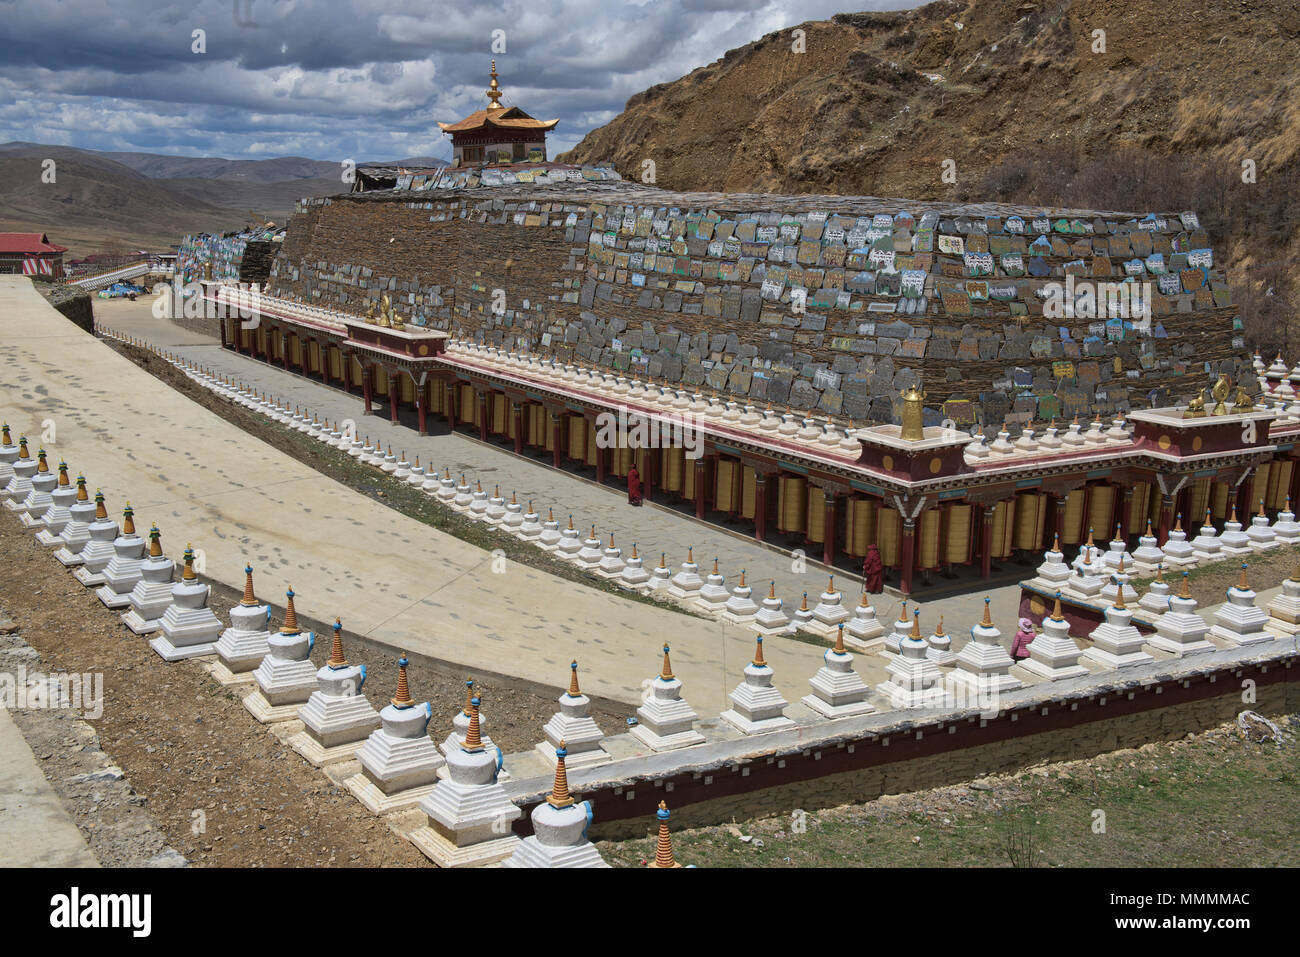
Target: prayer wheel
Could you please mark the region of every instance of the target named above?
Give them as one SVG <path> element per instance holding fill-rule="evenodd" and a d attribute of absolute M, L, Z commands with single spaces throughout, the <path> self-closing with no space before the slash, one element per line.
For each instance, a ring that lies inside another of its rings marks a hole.
<path fill-rule="evenodd" d="M 1269 475 L 1266 504 L 1269 509 L 1279 509 L 1283 508 L 1291 486 L 1294 464 L 1291 460 L 1275 461 Z"/>
<path fill-rule="evenodd" d="M 681 493 L 684 499 L 691 501 L 695 500 L 697 484 L 696 479 L 697 473 L 694 460 L 685 459 L 683 451 L 682 460 L 682 484 Z"/>
<path fill-rule="evenodd" d="M 807 484 L 805 479 L 795 476 L 782 476 L 779 481 L 778 512 L 778 531 L 794 533 L 803 532 L 806 526 Z"/>
<path fill-rule="evenodd" d="M 661 460 L 661 486 L 665 491 L 681 493 L 687 498 L 693 500 L 693 488 L 689 493 L 685 487 L 688 481 L 684 479 L 685 466 L 684 451 L 681 447 L 667 447 L 660 450 Z M 689 481 L 693 484 L 693 467 L 692 476 Z"/>
<path fill-rule="evenodd" d="M 1107 541 L 1113 532 L 1115 511 L 1114 507 L 1117 489 L 1111 485 L 1097 484 L 1089 488 L 1088 528 L 1093 529 L 1095 542 Z M 1086 536 L 1087 529 L 1083 532 Z"/>
<path fill-rule="evenodd" d="M 516 438 L 517 431 L 516 418 L 512 408 L 507 407 L 505 414 L 507 425 L 506 433 L 508 438 L 512 440 Z"/>
<path fill-rule="evenodd" d="M 1161 519 L 1161 513 L 1163 505 L 1162 497 L 1154 486 L 1149 486 L 1147 517 L 1152 524 L 1154 530 L 1159 528 Z M 1145 523 L 1140 531 L 1145 534 Z M 1134 528 L 1135 533 L 1140 530 Z"/>
<path fill-rule="evenodd" d="M 901 545 L 901 517 L 896 509 L 883 507 L 879 509 L 877 520 L 877 542 L 883 565 L 889 567 L 897 567 L 900 561 Z"/>
<path fill-rule="evenodd" d="M 318 343 L 310 340 L 307 344 L 307 371 L 311 373 L 316 373 L 320 371 L 321 366 Z"/>
<path fill-rule="evenodd" d="M 754 469 L 747 466 L 742 466 L 740 516 L 751 520 L 755 518 L 756 512 L 756 474 Z"/>
<path fill-rule="evenodd" d="M 329 377 L 333 379 L 341 379 L 343 366 L 341 354 L 337 347 L 330 346 L 327 350 L 329 370 Z"/>
<path fill-rule="evenodd" d="M 461 383 L 458 387 L 457 410 L 457 417 L 459 422 L 473 422 L 476 426 L 478 423 L 478 404 L 477 397 L 471 385 Z"/>
<path fill-rule="evenodd" d="M 414 382 L 409 374 L 402 373 L 399 378 L 399 397 L 402 402 L 414 403 L 415 397 L 415 387 Z"/>
<path fill-rule="evenodd" d="M 1211 480 L 1207 477 L 1194 480 L 1191 486 L 1187 497 L 1188 505 L 1188 513 L 1184 515 L 1184 529 L 1192 530 L 1188 537 L 1192 537 L 1196 534 L 1194 530 L 1200 527 L 1204 520 L 1205 512 L 1209 501 Z"/>
<path fill-rule="evenodd" d="M 1068 494 L 1064 502 L 1064 514 L 1062 534 L 1062 544 L 1077 545 L 1084 542 L 1086 535 L 1086 529 L 1084 525 L 1084 509 L 1085 489 L 1076 489 Z"/>
<path fill-rule="evenodd" d="M 302 354 L 302 343 L 300 337 L 296 334 L 291 333 L 289 338 L 290 346 L 290 351 L 289 356 L 291 365 L 300 366 L 301 368 L 303 359 Z"/>
<path fill-rule="evenodd" d="M 1013 548 L 1028 551 L 1041 551 L 1046 515 L 1047 495 L 1038 493 L 1022 493 L 1015 498 Z"/>
<path fill-rule="evenodd" d="M 1211 486 L 1210 504 L 1211 512 L 1216 519 L 1225 520 L 1228 516 L 1228 509 L 1229 485 L 1225 482 L 1214 482 Z"/>
<path fill-rule="evenodd" d="M 355 383 L 360 383 L 363 381 L 364 369 L 360 360 L 357 357 L 353 356 L 349 359 L 352 371 L 351 380 Z"/>
<path fill-rule="evenodd" d="M 584 416 L 583 421 L 586 426 L 586 445 L 585 464 L 591 467 L 596 467 L 597 463 L 597 458 L 601 451 L 597 445 L 596 436 L 597 432 L 594 421 Z"/>
<path fill-rule="evenodd" d="M 1149 482 L 1135 482 L 1133 486 L 1133 493 L 1130 500 L 1127 514 L 1125 518 L 1125 530 L 1127 534 L 1132 535 L 1145 533 L 1145 523 L 1149 510 L 1149 501 L 1151 494 L 1151 486 Z M 1113 536 L 1114 529 L 1112 527 L 1111 532 Z"/>
<path fill-rule="evenodd" d="M 973 506 L 966 504 L 952 504 L 947 507 L 946 528 L 944 539 L 944 562 L 962 564 L 969 562 L 971 557 L 972 526 L 974 511 Z"/>
<path fill-rule="evenodd" d="M 372 394 L 376 396 L 387 396 L 388 392 L 388 376 L 384 369 L 377 364 L 372 367 Z"/>
<path fill-rule="evenodd" d="M 611 467 L 614 474 L 620 477 L 625 477 L 629 472 L 633 459 L 633 450 L 624 446 L 619 446 L 612 451 L 611 456 Z"/>
<path fill-rule="evenodd" d="M 526 408 L 526 420 L 527 424 L 526 441 L 533 446 L 546 446 L 546 438 L 548 417 L 544 405 L 530 403 Z"/>
<path fill-rule="evenodd" d="M 1258 465 L 1249 482 L 1248 500 L 1244 503 L 1239 500 L 1239 518 L 1244 518 L 1243 513 L 1255 514 L 1258 510 L 1260 501 L 1264 500 L 1267 504 L 1269 498 L 1270 478 L 1273 463 L 1266 463 Z"/>
<path fill-rule="evenodd" d="M 570 459 L 584 460 L 586 451 L 587 427 L 585 416 L 570 414 L 567 416 L 568 422 L 568 436 L 569 440 L 568 455 Z"/>
<path fill-rule="evenodd" d="M 846 554 L 861 557 L 865 556 L 869 545 L 875 541 L 878 504 L 874 499 L 854 496 L 848 499 L 846 505 L 846 538 L 845 550 Z"/>
<path fill-rule="evenodd" d="M 443 414 L 445 411 L 445 384 L 442 380 L 434 378 L 429 383 L 430 402 L 429 407 L 430 411 L 437 414 Z"/>
<path fill-rule="evenodd" d="M 550 452 L 554 452 L 554 445 L 556 437 L 556 430 L 552 428 L 550 413 L 542 407 L 539 407 L 543 413 L 541 425 L 541 432 L 542 444 L 545 451 Z"/>
<path fill-rule="evenodd" d="M 922 511 L 917 521 L 917 536 L 918 540 L 917 557 L 917 567 L 927 570 L 937 568 L 940 561 L 940 529 L 944 511 L 938 508 L 929 508 Z"/>
<path fill-rule="evenodd" d="M 1013 544 L 1014 519 L 1016 510 L 1014 501 L 1004 501 L 996 503 L 990 520 L 992 524 L 990 555 L 996 559 L 1004 559 L 1010 556 Z"/>
<path fill-rule="evenodd" d="M 806 538 L 812 543 L 821 543 L 825 541 L 826 531 L 824 495 L 821 489 L 813 487 L 808 487 L 808 505 Z"/>
<path fill-rule="evenodd" d="M 492 417 L 490 427 L 490 431 L 496 434 L 502 434 L 507 431 L 508 405 L 505 394 L 496 393 L 491 396 Z"/>
<path fill-rule="evenodd" d="M 722 457 L 716 460 L 714 489 L 715 487 L 715 508 L 720 511 L 729 512 L 734 512 L 738 507 L 740 493 L 740 468 L 739 463 L 733 460 Z"/>

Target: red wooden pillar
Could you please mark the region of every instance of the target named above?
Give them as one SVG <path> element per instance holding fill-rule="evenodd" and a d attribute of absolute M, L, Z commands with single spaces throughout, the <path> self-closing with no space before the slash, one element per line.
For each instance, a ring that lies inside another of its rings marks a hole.
<path fill-rule="evenodd" d="M 350 393 L 353 386 L 351 376 L 351 357 L 340 348 L 340 361 L 343 377 L 343 386 L 345 391 Z"/>
<path fill-rule="evenodd" d="M 477 395 L 479 414 L 479 433 L 480 439 L 487 441 L 489 437 L 489 415 L 488 392 L 479 392 Z"/>
<path fill-rule="evenodd" d="M 442 385 L 444 389 L 444 408 L 449 427 L 449 431 L 454 431 L 456 426 L 456 407 L 457 391 L 454 381 L 450 383 L 443 381 Z"/>
<path fill-rule="evenodd" d="M 550 415 L 550 422 L 553 450 L 553 467 L 559 469 L 561 466 L 560 422 L 562 417 L 560 413 L 551 412 Z"/>
<path fill-rule="evenodd" d="M 706 491 L 705 487 L 706 479 L 706 459 L 702 456 L 693 461 L 694 473 L 695 514 L 698 519 L 704 519 L 706 511 Z"/>
<path fill-rule="evenodd" d="M 415 391 L 418 421 L 418 433 L 422 436 L 427 435 L 427 416 L 428 396 L 430 385 L 428 379 L 423 383 L 417 385 Z"/>
<path fill-rule="evenodd" d="M 223 318 L 219 321 L 220 337 L 220 344 L 222 349 L 226 348 L 228 343 L 227 330 L 227 321 L 229 320 Z"/>
<path fill-rule="evenodd" d="M 1168 542 L 1169 533 L 1173 526 L 1176 496 L 1164 495 L 1162 498 L 1161 509 L 1159 517 L 1159 527 L 1157 531 L 1158 539 L 1158 544 L 1162 547 Z"/>
<path fill-rule="evenodd" d="M 760 542 L 765 540 L 767 512 L 767 482 L 768 476 L 760 472 L 755 473 L 755 518 L 754 537 Z"/>
<path fill-rule="evenodd" d="M 516 454 L 522 454 L 523 450 L 524 431 L 523 418 L 523 404 L 518 402 L 512 402 L 512 413 L 514 425 L 514 450 Z"/>
<path fill-rule="evenodd" d="M 290 354 L 289 341 L 289 333 L 285 332 L 282 338 L 282 365 L 285 370 L 289 372 L 289 358 Z M 256 337 L 255 333 L 250 338 L 250 353 L 255 353 L 256 349 Z M 269 362 L 269 355 L 267 357 Z"/>
<path fill-rule="evenodd" d="M 400 378 L 401 373 L 395 373 L 391 370 L 385 369 L 388 380 L 389 400 L 391 421 L 394 425 L 398 424 L 399 420 Z"/>
<path fill-rule="evenodd" d="M 981 577 L 987 580 L 991 575 L 991 569 L 992 557 L 991 553 L 992 525 L 994 510 L 994 506 L 985 506 L 982 510 L 982 522 L 980 532 L 981 562 Z"/>
<path fill-rule="evenodd" d="M 824 489 L 824 525 L 823 564 L 833 567 L 836 543 L 836 493 L 830 489 Z"/>
<path fill-rule="evenodd" d="M 1300 495 L 1300 459 L 1292 459 L 1293 466 L 1290 486 L 1288 490 L 1289 501 L 1294 505 Z M 1290 508 L 1290 511 L 1294 512 L 1294 508 Z"/>
<path fill-rule="evenodd" d="M 362 379 L 364 410 L 364 414 L 368 415 L 372 414 L 373 388 L 373 375 L 372 366 L 368 363 L 363 362 L 362 371 Z"/>
<path fill-rule="evenodd" d="M 913 567 L 915 563 L 915 521 L 903 514 L 902 519 L 902 534 L 900 568 L 900 589 L 905 596 L 910 596 L 912 588 L 913 576 Z"/>

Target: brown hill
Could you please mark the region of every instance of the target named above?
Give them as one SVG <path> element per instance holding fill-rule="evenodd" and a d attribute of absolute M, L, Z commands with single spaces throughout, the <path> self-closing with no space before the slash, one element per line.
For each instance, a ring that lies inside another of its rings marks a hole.
<path fill-rule="evenodd" d="M 1275 318 L 1293 313 L 1300 247 L 1291 228 L 1300 212 L 1300 77 L 1292 67 L 1300 28 L 1300 12 L 1291 0 L 1045 0 L 942 0 L 909 12 L 846 14 L 766 36 L 672 83 L 655 86 L 630 99 L 623 114 L 586 136 L 562 161 L 613 161 L 623 175 L 640 181 L 646 160 L 653 160 L 658 185 L 671 189 L 842 193 L 958 200 L 976 198 L 1112 209 L 1196 209 L 1234 266 L 1248 332 L 1263 345 L 1289 345 Z M 1242 161 L 1254 160 L 1257 182 L 1242 183 Z M 1105 30 L 1105 52 L 1094 52 L 1095 30 Z M 804 52 L 794 52 L 795 29 L 804 31 Z"/>

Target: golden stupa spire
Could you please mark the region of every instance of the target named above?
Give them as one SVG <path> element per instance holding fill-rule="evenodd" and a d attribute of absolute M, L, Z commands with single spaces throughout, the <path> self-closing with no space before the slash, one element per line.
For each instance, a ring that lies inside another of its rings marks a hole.
<path fill-rule="evenodd" d="M 1117 593 L 1114 607 L 1121 610 L 1126 609 L 1124 598 L 1124 591 L 1123 586 L 1116 577 L 1112 576 L 1112 581 L 1117 587 Z"/>
<path fill-rule="evenodd" d="M 913 609 L 913 622 L 912 629 L 908 636 L 911 639 L 920 641 L 923 637 L 920 630 L 919 621 L 919 609 Z"/>
<path fill-rule="evenodd" d="M 251 566 L 246 564 L 245 571 L 246 576 L 243 593 L 240 603 L 242 606 L 249 607 L 254 606 L 258 604 L 254 591 L 252 574 L 253 570 Z"/>
<path fill-rule="evenodd" d="M 412 707 L 415 703 L 409 691 L 407 672 L 409 661 L 404 652 L 398 660 L 399 671 L 396 694 L 390 701 L 393 706 L 400 709 L 406 709 Z"/>
<path fill-rule="evenodd" d="M 79 475 L 77 479 L 77 491 L 76 500 L 79 502 L 83 502 L 88 500 L 88 495 L 86 489 L 86 481 L 84 476 Z"/>
<path fill-rule="evenodd" d="M 675 860 L 668 823 L 670 814 L 665 802 L 660 800 L 656 814 L 658 825 L 655 859 L 646 865 L 649 867 L 666 869 L 683 867 Z"/>
<path fill-rule="evenodd" d="M 95 496 L 96 508 L 95 516 L 96 520 L 102 520 L 107 519 L 108 515 L 106 510 L 104 497 L 101 490 L 97 489 Z"/>
<path fill-rule="evenodd" d="M 471 698 L 469 724 L 462 749 L 467 752 L 483 751 L 480 729 L 480 720 L 479 713 L 480 699 L 476 696 Z"/>
<path fill-rule="evenodd" d="M 125 506 L 123 513 L 124 518 L 122 526 L 122 530 L 123 536 L 129 536 L 134 535 L 136 531 L 133 520 L 133 510 L 129 502 Z"/>
<path fill-rule="evenodd" d="M 148 553 L 150 558 L 158 558 L 162 556 L 162 551 L 160 543 L 160 532 L 155 522 L 151 528 L 149 535 L 150 540 L 149 551 Z"/>
<path fill-rule="evenodd" d="M 836 640 L 833 651 L 837 654 L 842 655 L 847 654 L 843 640 L 843 632 L 844 626 L 842 622 L 838 624 Z"/>
<path fill-rule="evenodd" d="M 763 656 L 763 639 L 761 635 L 756 638 L 756 649 L 754 658 L 752 660 L 752 664 L 757 667 L 765 667 L 767 666 Z"/>
<path fill-rule="evenodd" d="M 195 558 L 192 545 L 188 543 L 183 555 L 184 569 L 182 577 L 182 581 L 195 581 L 196 577 L 193 566 Z"/>
<path fill-rule="evenodd" d="M 556 754 L 557 761 L 554 782 L 552 791 L 547 798 L 547 803 L 556 808 L 572 806 L 575 802 L 569 791 L 567 779 L 567 771 L 565 761 L 567 754 L 566 742 L 562 740 Z"/>
<path fill-rule="evenodd" d="M 295 635 L 300 633 L 300 629 L 298 625 L 294 603 L 294 592 L 290 586 L 286 593 L 286 613 L 284 623 L 280 631 L 281 634 L 288 635 Z"/>
<path fill-rule="evenodd" d="M 68 487 L 70 483 L 67 472 L 68 468 L 66 462 L 60 461 L 58 468 L 58 485 L 61 487 Z"/>
<path fill-rule="evenodd" d="M 344 655 L 342 639 L 342 630 L 341 619 L 337 618 L 333 627 L 333 637 L 331 653 L 326 665 L 332 670 L 339 670 L 346 667 L 348 663 Z"/>
<path fill-rule="evenodd" d="M 19 453 L 18 458 L 22 460 L 28 460 L 29 458 L 27 440 L 25 436 L 20 436 L 19 443 Z"/>
<path fill-rule="evenodd" d="M 1243 591 L 1249 590 L 1249 587 L 1246 574 L 1248 565 L 1243 562 L 1241 566 L 1239 581 L 1237 586 L 1238 590 Z"/>
<path fill-rule="evenodd" d="M 6 422 L 0 428 L 0 443 L 7 447 L 12 445 L 11 433 L 10 428 Z"/>
<path fill-rule="evenodd" d="M 1189 572 L 1184 571 L 1183 576 L 1182 588 L 1179 597 L 1186 599 L 1190 599 L 1192 596 L 1189 587 Z M 1300 572 L 1300 568 L 1296 571 Z"/>
<path fill-rule="evenodd" d="M 474 680 L 468 677 L 465 682 L 466 690 L 465 702 L 462 711 L 463 715 L 467 717 L 471 716 L 472 708 L 473 692 Z"/>
<path fill-rule="evenodd" d="M 572 660 L 570 665 L 571 671 L 571 676 L 567 695 L 570 697 L 577 697 L 581 695 L 577 674 L 578 664 L 576 660 Z"/>
<path fill-rule="evenodd" d="M 49 469 L 45 450 L 43 448 L 38 450 L 38 473 L 48 473 Z"/>
<path fill-rule="evenodd" d="M 991 598 L 986 596 L 984 614 L 981 624 L 984 627 L 991 627 L 993 624 L 991 617 Z"/>
<path fill-rule="evenodd" d="M 664 644 L 663 649 L 663 660 L 661 668 L 660 678 L 665 681 L 670 681 L 674 679 L 669 654 L 670 649 L 668 644 Z"/>

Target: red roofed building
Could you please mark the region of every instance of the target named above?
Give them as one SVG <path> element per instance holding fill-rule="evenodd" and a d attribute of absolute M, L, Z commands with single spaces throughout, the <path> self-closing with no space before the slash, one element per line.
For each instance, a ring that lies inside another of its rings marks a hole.
<path fill-rule="evenodd" d="M 0 274 L 47 275 L 57 277 L 63 277 L 63 253 L 67 252 L 67 247 L 51 243 L 44 233 L 0 233 Z"/>
<path fill-rule="evenodd" d="M 538 120 L 516 107 L 504 108 L 499 101 L 502 95 L 498 85 L 498 77 L 493 59 L 489 88 L 486 92 L 490 102 L 488 106 L 455 123 L 438 123 L 439 127 L 453 138 L 453 167 L 483 163 L 498 164 L 547 161 L 545 134 L 557 125 L 558 119 Z"/>

